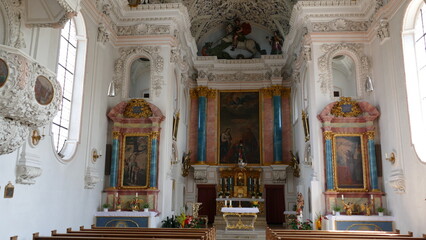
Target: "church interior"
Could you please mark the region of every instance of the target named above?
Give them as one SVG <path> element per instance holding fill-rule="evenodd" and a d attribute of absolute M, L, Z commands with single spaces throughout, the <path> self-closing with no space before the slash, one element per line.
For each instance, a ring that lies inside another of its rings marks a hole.
<path fill-rule="evenodd" d="M 426 0 L 55 0 L 0 0 L 0 210 L 1 216 L 0 239 L 30 240 L 37 231 L 42 236 L 50 236 L 52 230 L 62 232 L 82 226 L 159 228 L 170 223 L 172 218 L 216 228 L 216 233 L 261 231 L 265 240 L 265 227 L 324 230 L 397 231 L 417 237 L 425 237 L 426 213 L 426 81 Z"/>

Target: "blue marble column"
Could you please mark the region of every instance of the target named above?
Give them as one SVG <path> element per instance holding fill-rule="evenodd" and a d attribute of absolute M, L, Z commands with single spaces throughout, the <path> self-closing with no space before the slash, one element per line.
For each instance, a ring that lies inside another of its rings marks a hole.
<path fill-rule="evenodd" d="M 274 93 L 273 100 L 274 121 L 273 130 L 273 159 L 274 163 L 282 163 L 282 114 L 281 99 L 281 95 L 275 95 Z"/>
<path fill-rule="evenodd" d="M 334 189 L 333 167 L 332 162 L 332 136 L 331 132 L 324 132 L 326 152 L 326 190 L 329 191 L 333 191 Z"/>
<path fill-rule="evenodd" d="M 370 178 L 370 182 L 371 188 L 374 192 L 374 190 L 378 190 L 378 179 L 376 161 L 375 145 L 374 138 L 374 132 L 370 131 L 371 132 L 367 132 L 368 140 L 368 152 L 369 158 Z"/>
<path fill-rule="evenodd" d="M 206 121 L 207 111 L 206 113 L 207 105 L 207 97 L 205 96 L 199 96 L 198 103 L 198 133 L 198 155 L 197 162 L 200 163 L 204 163 L 206 160 Z"/>
<path fill-rule="evenodd" d="M 157 188 L 157 161 L 158 141 L 158 132 L 152 132 L 151 149 L 150 169 L 150 173 L 149 187 L 152 188 Z"/>
<path fill-rule="evenodd" d="M 110 187 L 115 188 L 117 187 L 117 183 L 118 167 L 119 146 L 119 134 L 118 132 L 114 132 L 113 134 L 112 147 L 111 162 L 110 181 Z"/>

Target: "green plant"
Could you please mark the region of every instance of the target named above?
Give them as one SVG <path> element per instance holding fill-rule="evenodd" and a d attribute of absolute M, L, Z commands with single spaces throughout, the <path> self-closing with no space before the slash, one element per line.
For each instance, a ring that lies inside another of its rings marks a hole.
<path fill-rule="evenodd" d="M 341 207 L 340 207 L 336 205 L 336 206 L 333 207 L 333 210 L 337 212 L 340 212 L 341 211 Z"/>
<path fill-rule="evenodd" d="M 144 208 L 149 208 L 150 207 L 149 203 L 144 203 L 142 206 L 142 208 L 146 209 Z"/>
<path fill-rule="evenodd" d="M 386 209 L 382 207 L 378 207 L 377 210 L 379 212 L 384 212 L 385 210 Z"/>
<path fill-rule="evenodd" d="M 162 221 L 162 228 L 180 228 L 181 225 L 180 224 L 177 220 L 173 214 L 171 218 L 167 217 L 166 218 L 166 219 Z"/>
<path fill-rule="evenodd" d="M 109 208 L 110 206 L 110 204 L 106 203 L 105 203 L 101 206 L 104 208 Z"/>

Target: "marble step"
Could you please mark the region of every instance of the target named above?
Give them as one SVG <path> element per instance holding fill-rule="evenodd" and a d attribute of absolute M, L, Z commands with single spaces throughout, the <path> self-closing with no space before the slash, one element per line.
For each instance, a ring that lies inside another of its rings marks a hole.
<path fill-rule="evenodd" d="M 265 230 L 257 230 L 253 231 L 247 230 L 217 230 L 216 235 L 216 239 L 219 240 L 226 240 L 239 239 L 258 240 L 265 240 Z"/>

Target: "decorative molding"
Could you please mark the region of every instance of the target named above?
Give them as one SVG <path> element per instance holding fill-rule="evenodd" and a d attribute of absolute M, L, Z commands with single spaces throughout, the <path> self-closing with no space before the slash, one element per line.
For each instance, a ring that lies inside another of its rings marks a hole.
<path fill-rule="evenodd" d="M 190 90 L 191 97 L 202 97 L 215 98 L 216 96 L 217 91 L 214 89 L 212 89 L 202 86 Z"/>
<path fill-rule="evenodd" d="M 18 50 L 3 46 L 0 49 L 0 58 L 4 60 L 8 65 L 9 69 L 8 79 L 0 89 L 0 120 L 1 124 L 0 129 L 0 154 L 8 153 L 12 152 L 22 145 L 32 128 L 42 126 L 50 122 L 55 116 L 59 109 L 59 105 L 61 100 L 61 87 L 56 78 L 55 74 L 50 71 L 22 53 Z M 54 92 L 52 101 L 46 105 L 42 105 L 37 102 L 35 95 L 35 84 L 38 76 L 44 76 L 51 84 Z"/>
<path fill-rule="evenodd" d="M 22 15 L 23 17 L 22 9 L 22 5 L 21 0 L 2 0 L 0 4 L 3 4 L 4 8 L 4 13 L 8 16 L 4 18 L 5 22 L 5 26 L 7 31 L 5 31 L 6 35 L 6 40 L 5 42 L 7 46 L 13 47 L 19 49 L 25 48 L 26 46 L 24 35 L 21 30 L 22 20 L 23 22 Z"/>
<path fill-rule="evenodd" d="M 207 170 L 209 166 L 210 165 L 192 165 L 192 166 L 194 169 L 194 181 L 197 183 L 206 183 L 208 182 L 207 175 Z"/>
<path fill-rule="evenodd" d="M 390 38 L 389 25 L 389 23 L 387 19 L 380 19 L 379 24 L 377 30 L 377 35 L 381 43 Z"/>
<path fill-rule="evenodd" d="M 101 181 L 101 178 L 100 178 L 98 173 L 92 168 L 89 165 L 86 169 L 86 170 L 84 178 L 85 185 L 85 189 L 93 189 L 96 185 L 97 183 Z"/>
<path fill-rule="evenodd" d="M 287 178 L 286 171 L 286 167 L 287 169 L 288 165 L 271 165 L 272 170 L 273 182 L 276 183 L 285 183 L 286 181 L 286 176 Z"/>
<path fill-rule="evenodd" d="M 147 118 L 152 116 L 153 114 L 151 109 L 148 103 L 143 99 L 131 99 L 126 106 L 124 112 L 123 111 L 123 116 L 127 118 Z"/>
<path fill-rule="evenodd" d="M 59 109 L 59 105 L 62 97 L 62 93 L 60 84 L 56 79 L 56 75 L 43 66 L 42 66 L 30 58 L 15 50 L 2 47 L 0 47 L 0 58 L 6 61 L 9 67 L 9 74 L 8 79 L 5 84 L 0 90 L 0 115 L 4 117 L 18 121 L 23 125 L 30 127 L 40 127 L 51 121 L 55 116 Z M 39 104 L 35 97 L 35 84 L 38 76 L 44 76 L 52 85 L 54 93 L 53 94 L 53 98 L 50 104 L 44 105 Z"/>
<path fill-rule="evenodd" d="M 24 125 L 19 122 L 8 119 L 0 116 L 0 155 L 5 154 L 11 153 L 23 145 L 27 138 L 31 129 Z"/>
<path fill-rule="evenodd" d="M 392 171 L 388 182 L 394 191 L 395 192 L 400 194 L 404 194 L 406 189 L 405 182 L 405 176 L 402 169 L 397 169 Z"/>
<path fill-rule="evenodd" d="M 338 32 L 349 31 L 353 32 L 356 31 L 367 31 L 370 25 L 371 24 L 367 21 L 352 21 L 341 18 L 338 18 L 333 20 L 329 22 L 322 22 L 312 23 L 311 27 L 311 31 L 314 32 L 333 32 L 340 31 Z"/>
<path fill-rule="evenodd" d="M 42 170 L 40 167 L 41 164 L 40 155 L 32 153 L 30 149 L 27 149 L 27 144 L 25 143 L 20 149 L 19 159 L 17 164 L 16 171 L 16 183 L 20 184 L 24 184 L 31 185 L 36 183 L 35 179 L 40 176 L 41 176 L 42 172 Z"/>
<path fill-rule="evenodd" d="M 36 183 L 35 178 L 39 177 L 42 173 L 42 169 L 38 167 L 28 166 L 22 165 L 18 165 L 17 168 L 17 176 L 16 183 L 31 185 Z"/>
<path fill-rule="evenodd" d="M 109 33 L 103 24 L 100 24 L 98 28 L 97 34 L 98 33 L 97 37 L 97 41 L 103 44 L 106 44 L 110 39 L 110 35 Z"/>
<path fill-rule="evenodd" d="M 116 60 L 115 65 L 114 78 L 117 88 L 122 88 L 123 98 L 128 96 L 130 78 L 128 72 L 133 61 L 134 60 L 140 57 L 148 58 L 151 62 L 151 91 L 158 97 L 161 93 L 164 82 L 162 74 L 164 69 L 164 59 L 160 55 L 160 47 L 156 46 L 146 46 L 142 47 L 126 47 L 120 49 L 120 58 Z"/>
<path fill-rule="evenodd" d="M 335 103 L 331 110 L 331 114 L 335 116 L 336 117 L 357 117 L 363 113 L 359 105 L 356 101 L 352 100 L 351 97 L 341 97 L 339 101 Z M 350 109 L 347 108 L 350 107 Z"/>
<path fill-rule="evenodd" d="M 322 44 L 321 49 L 325 54 L 318 58 L 318 64 L 320 72 L 318 81 L 320 84 L 321 93 L 325 94 L 329 94 L 333 99 L 333 90 L 332 67 L 332 61 L 335 56 L 340 55 L 347 55 L 352 58 L 355 64 L 356 72 L 356 80 L 357 90 L 358 96 L 362 96 L 364 92 L 363 89 L 363 85 L 364 81 L 368 75 L 369 69 L 369 64 L 368 59 L 363 53 L 363 45 L 355 43 L 341 43 L 337 44 Z"/>
<path fill-rule="evenodd" d="M 307 62 L 312 60 L 312 55 L 311 46 L 307 45 L 306 44 L 303 48 L 303 53 L 305 61 L 307 61 Z"/>
<path fill-rule="evenodd" d="M 147 24 L 142 23 L 137 25 L 129 26 L 117 26 L 116 32 L 117 31 L 117 36 L 126 36 L 145 35 L 155 35 L 170 34 L 171 32 L 171 26 L 167 25 Z"/>
<path fill-rule="evenodd" d="M 237 73 L 227 74 L 211 74 L 207 77 L 209 81 L 218 82 L 242 82 L 240 81 L 247 82 L 254 82 L 263 80 L 267 79 L 270 80 L 272 75 L 269 71 L 269 73 L 251 73 L 235 72 Z"/>

